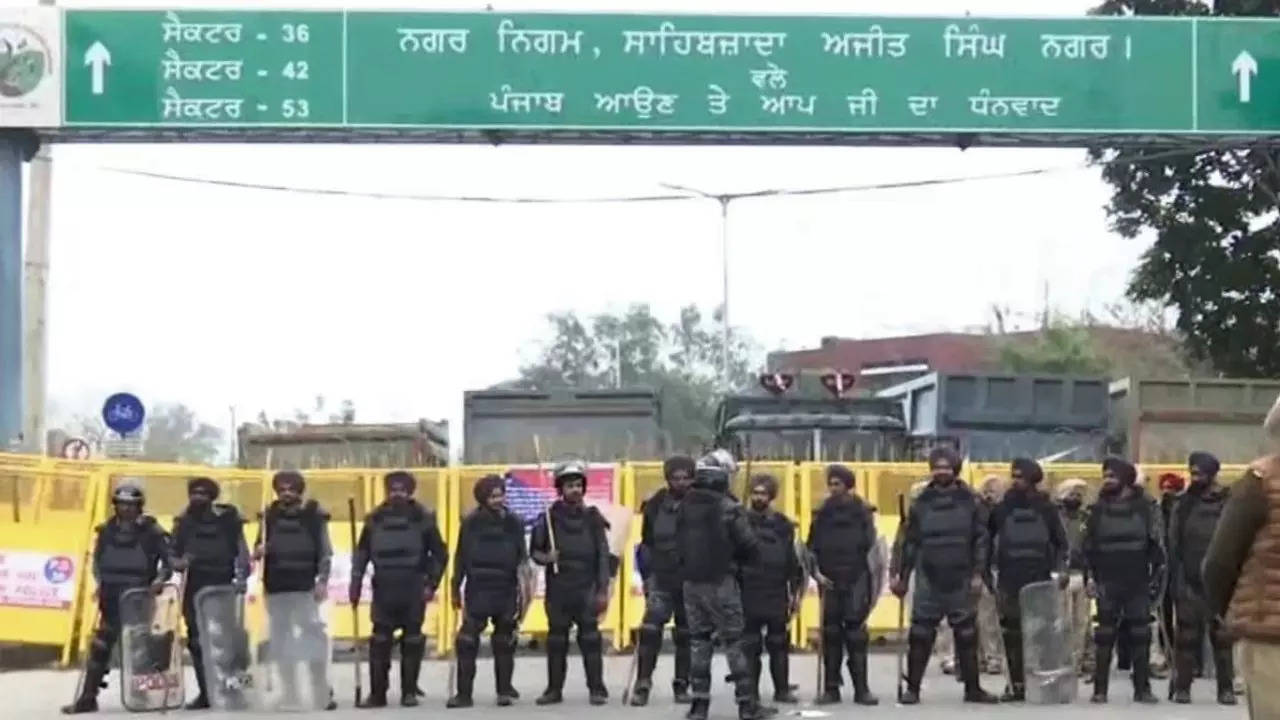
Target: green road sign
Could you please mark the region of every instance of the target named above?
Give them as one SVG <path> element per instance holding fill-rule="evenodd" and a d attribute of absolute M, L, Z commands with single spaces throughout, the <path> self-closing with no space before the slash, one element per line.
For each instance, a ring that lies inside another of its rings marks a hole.
<path fill-rule="evenodd" d="M 1253 134 L 1280 131 L 1280 20 L 1145 18 L 1011 19 L 961 18 L 506 14 L 501 13 L 118 11 L 68 10 L 65 14 L 65 125 L 73 127 L 186 127 L 377 128 L 757 132 L 976 132 L 1118 134 Z"/>

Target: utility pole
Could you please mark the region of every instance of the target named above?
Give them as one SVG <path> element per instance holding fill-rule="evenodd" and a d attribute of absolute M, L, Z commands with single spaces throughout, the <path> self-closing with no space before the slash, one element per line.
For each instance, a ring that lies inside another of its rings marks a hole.
<path fill-rule="evenodd" d="M 50 259 L 52 173 L 52 155 L 48 144 L 41 143 L 30 163 L 26 254 L 23 276 L 24 309 L 22 343 L 23 393 L 23 410 L 22 427 L 25 451 L 39 454 L 44 452 L 46 429 L 47 381 L 47 294 Z M 39 6 L 54 6 L 54 0 L 39 0 Z"/>
<path fill-rule="evenodd" d="M 730 203 L 741 196 L 726 194 L 715 194 L 682 185 L 662 183 L 662 187 L 716 201 L 720 208 L 720 229 L 722 277 L 722 337 L 721 378 L 722 390 L 727 393 L 730 389 L 730 369 L 731 337 L 729 307 L 729 250 L 728 215 Z"/>

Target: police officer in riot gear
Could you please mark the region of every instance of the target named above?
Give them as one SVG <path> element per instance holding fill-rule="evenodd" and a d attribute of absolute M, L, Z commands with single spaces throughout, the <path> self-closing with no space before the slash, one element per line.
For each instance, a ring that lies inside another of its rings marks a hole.
<path fill-rule="evenodd" d="M 245 593 L 250 564 L 249 553 L 243 532 L 244 520 L 235 506 L 216 502 L 220 492 L 219 483 L 208 477 L 196 477 L 188 481 L 189 504 L 185 511 L 175 518 L 173 536 L 173 565 L 176 570 L 185 571 L 183 610 L 189 649 L 199 691 L 198 696 L 187 705 L 187 709 L 204 709 L 209 707 L 205 671 L 195 604 L 196 595 L 202 589 L 210 586 L 231 585 L 241 594 Z"/>
<path fill-rule="evenodd" d="M 295 629 L 299 631 L 300 641 L 322 642 L 327 646 L 327 637 L 321 632 L 317 638 L 315 629 L 322 621 L 313 613 L 301 616 L 302 608 L 293 608 L 282 603 L 272 604 L 272 596 L 284 593 L 313 593 L 317 603 L 326 600 L 331 566 L 332 551 L 328 530 L 329 516 L 314 499 L 302 500 L 306 481 L 298 471 L 279 471 L 273 476 L 272 486 L 277 498 L 265 509 L 254 545 L 254 560 L 263 562 L 263 583 L 272 638 L 293 638 Z M 313 663 L 309 669 L 314 699 L 328 697 L 327 710 L 337 709 L 326 679 L 327 663 Z M 297 677 L 282 652 L 279 657 L 281 682 L 286 705 L 297 704 Z"/>
<path fill-rule="evenodd" d="M 1114 456 L 1103 461 L 1103 481 L 1097 502 L 1090 510 L 1082 545 L 1086 561 L 1087 587 L 1090 595 L 1096 599 L 1097 619 L 1094 636 L 1096 657 L 1092 703 L 1105 703 L 1107 699 L 1112 650 L 1117 641 L 1117 627 L 1123 618 L 1128 626 L 1125 640 L 1130 643 L 1135 701 L 1150 704 L 1158 701 L 1150 689 L 1150 617 L 1153 603 L 1159 596 L 1163 582 L 1165 559 L 1159 508 L 1136 482 L 1137 474 L 1133 465 Z"/>
<path fill-rule="evenodd" d="M 348 598 L 353 606 L 359 603 L 364 574 L 369 563 L 373 563 L 372 633 L 369 642 L 370 693 L 360 707 L 373 708 L 386 707 L 394 633 L 400 629 L 400 704 L 407 707 L 418 706 L 417 682 L 426 642 L 422 627 L 427 605 L 435 596 L 447 562 L 447 550 L 440 533 L 435 513 L 415 500 L 416 479 L 409 472 L 393 471 L 383 478 L 387 498 L 367 516 L 353 556 Z"/>
<path fill-rule="evenodd" d="M 1038 488 L 1044 476 L 1039 464 L 1027 458 L 1018 458 L 1011 463 L 1012 484 L 992 510 L 989 521 L 989 530 L 992 541 L 991 559 L 995 567 L 997 580 L 997 601 L 1009 676 L 1009 685 L 1001 698 L 1001 702 L 1020 702 L 1025 700 L 1025 676 L 1020 598 L 1020 589 L 1031 583 L 1046 581 L 1055 573 L 1064 589 L 1067 583 L 1066 565 L 1069 546 L 1057 510 L 1049 497 Z"/>
<path fill-rule="evenodd" d="M 1208 452 L 1193 452 L 1189 458 L 1190 485 L 1178 498 L 1170 514 L 1171 526 L 1169 531 L 1170 591 L 1174 596 L 1176 617 L 1174 673 L 1171 680 L 1174 703 L 1189 703 L 1195 663 L 1203 635 L 1208 631 L 1213 653 L 1219 704 L 1234 705 L 1232 641 L 1221 620 L 1207 609 L 1201 570 L 1203 561 L 1229 494 L 1228 488 L 1215 481 L 1221 466 L 1218 459 Z"/>
<path fill-rule="evenodd" d="M 527 559 L 523 522 L 505 506 L 505 482 L 498 475 L 487 475 L 477 482 L 473 491 L 477 507 L 462 520 L 454 562 L 454 573 L 452 579 L 452 602 L 455 609 L 465 612 L 456 639 L 458 668 L 456 694 L 447 701 L 448 708 L 470 707 L 473 703 L 472 695 L 481 633 L 490 622 L 493 626 L 491 645 L 494 661 L 497 702 L 499 706 L 510 706 L 520 696 L 512 684 L 519 598 L 518 572 Z M 464 581 L 466 586 L 465 603 L 462 592 Z"/>
<path fill-rule="evenodd" d="M 856 703 L 869 706 L 878 704 L 878 698 L 869 691 L 867 671 L 867 659 L 869 638 L 866 622 L 877 598 L 872 597 L 874 582 L 869 564 L 869 554 L 877 541 L 873 510 L 853 491 L 855 475 L 844 465 L 831 465 L 825 470 L 829 495 L 814 512 L 807 544 L 816 559 L 816 574 L 822 596 L 822 654 L 824 687 L 816 702 L 820 704 L 840 703 L 841 662 L 846 649 L 848 654 L 848 667 L 854 689 Z"/>
<path fill-rule="evenodd" d="M 632 706 L 647 705 L 652 683 L 652 676 L 662 644 L 662 632 L 666 623 L 674 618 L 672 637 L 675 648 L 673 690 L 676 702 L 689 702 L 690 639 L 679 569 L 680 558 L 677 531 L 677 518 L 679 506 L 693 480 L 696 464 L 691 457 L 679 455 L 666 459 L 663 469 L 667 487 L 660 489 L 641 505 L 642 524 L 640 544 L 637 549 L 637 559 L 645 590 L 645 611 L 639 632 L 637 654 L 637 675 L 631 701 Z"/>
<path fill-rule="evenodd" d="M 795 527 L 791 520 L 771 507 L 779 492 L 778 479 L 763 473 L 750 479 L 748 520 L 760 547 L 756 561 L 744 563 L 740 569 L 742 601 L 745 623 L 744 650 L 751 667 L 751 685 L 758 698 L 762 650 L 767 649 L 775 702 L 792 704 L 797 702 L 789 681 L 789 621 L 798 608 L 805 578 L 795 550 Z"/>
<path fill-rule="evenodd" d="M 546 568 L 546 611 L 548 619 L 547 654 L 548 683 L 545 692 L 535 701 L 539 705 L 561 703 L 566 673 L 570 625 L 577 625 L 577 644 L 582 655 L 591 705 L 604 705 L 609 698 L 603 678 L 603 642 L 597 619 L 608 606 L 610 581 L 609 549 L 606 534 L 609 526 L 599 511 L 584 504 L 587 476 L 587 465 L 579 460 L 558 464 L 553 471 L 555 485 L 560 498 L 535 520 L 530 541 L 530 553 L 534 561 Z"/>
<path fill-rule="evenodd" d="M 932 480 L 910 507 L 902 540 L 898 575 L 891 590 L 900 598 L 907 594 L 911 573 L 916 572 L 909 640 L 907 681 L 901 702 L 906 705 L 918 704 L 921 683 L 934 642 L 938 625 L 945 616 L 954 633 L 965 703 L 995 703 L 999 700 L 981 688 L 979 678 L 975 599 L 982 584 L 991 585 L 986 575 L 989 546 L 985 513 L 976 494 L 956 478 L 962 462 L 950 448 L 935 448 L 929 456 Z"/>
<path fill-rule="evenodd" d="M 90 646 L 79 695 L 73 703 L 62 708 L 64 715 L 98 711 L 97 696 L 110 669 L 112 651 L 120 636 L 121 628 L 119 600 L 123 592 L 130 589 L 149 586 L 158 594 L 171 576 L 168 537 L 153 517 L 143 514 L 144 494 L 136 485 L 122 484 L 112 494 L 114 516 L 96 528 L 97 537 L 92 556 L 92 571 L 97 586 L 96 595 L 99 611 L 99 620 Z"/>
<path fill-rule="evenodd" d="M 690 625 L 692 704 L 687 716 L 688 720 L 706 720 L 710 703 L 710 675 L 714 635 L 724 645 L 731 675 L 734 682 L 740 720 L 755 720 L 772 715 L 774 709 L 761 707 L 751 685 L 751 669 L 743 650 L 743 609 L 736 573 L 738 563 L 755 563 L 758 553 L 758 544 L 742 506 L 725 495 L 735 468 L 732 459 L 718 453 L 703 458 L 696 467 L 693 485 L 681 502 L 677 514 L 677 524 L 685 605 Z"/>

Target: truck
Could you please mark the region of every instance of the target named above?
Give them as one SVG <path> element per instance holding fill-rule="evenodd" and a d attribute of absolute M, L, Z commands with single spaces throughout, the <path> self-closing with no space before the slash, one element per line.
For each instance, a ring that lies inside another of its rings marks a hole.
<path fill-rule="evenodd" d="M 526 464 L 549 461 L 559 457 L 574 456 L 598 462 L 660 460 L 665 456 L 668 444 L 661 428 L 661 403 L 659 393 L 648 387 L 610 390 L 563 390 L 541 391 L 495 389 L 465 392 L 464 397 L 464 463 L 474 465 Z"/>
<path fill-rule="evenodd" d="M 1275 450 L 1260 427 L 1280 391 L 1280 380 L 1260 379 L 1143 379 L 1130 377 L 1110 384 L 1110 397 L 1115 410 L 1111 427 L 1113 450 L 1141 463 L 1185 463 L 1190 452 L 1200 450 L 1212 452 L 1225 462 L 1242 463 Z"/>
<path fill-rule="evenodd" d="M 899 404 L 876 397 L 870 393 L 851 390 L 837 395 L 822 387 L 820 373 L 802 372 L 787 376 L 794 385 L 781 392 L 763 388 L 767 376 L 762 376 L 762 387 L 759 391 L 726 396 L 719 404 L 716 414 L 716 445 L 730 450 L 736 457 L 760 460 L 825 461 L 899 461 L 911 458 L 912 451 Z"/>
<path fill-rule="evenodd" d="M 449 422 L 422 419 L 415 423 L 393 424 L 305 424 L 285 430 L 268 429 L 256 424 L 247 424 L 238 429 L 238 463 L 241 468 L 276 469 L 311 469 L 353 467 L 362 468 L 408 468 L 445 466 L 449 461 Z"/>
<path fill-rule="evenodd" d="M 1108 435 L 1111 413 L 1107 378 L 1025 375 L 940 373 L 934 372 L 876 392 L 877 398 L 897 403 L 917 447 L 949 443 L 973 461 L 1006 461 L 1020 456 L 1048 462 L 1099 462 L 1108 451 Z"/>

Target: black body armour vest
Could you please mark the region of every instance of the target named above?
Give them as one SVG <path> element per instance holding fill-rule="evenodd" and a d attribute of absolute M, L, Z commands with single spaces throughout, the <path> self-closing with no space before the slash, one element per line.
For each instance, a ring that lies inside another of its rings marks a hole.
<path fill-rule="evenodd" d="M 265 517 L 266 535 L 264 581 L 267 592 L 271 593 L 308 591 L 313 589 L 319 568 L 322 525 L 323 520 L 314 502 L 309 502 L 299 508 L 284 511 L 277 504 L 269 508 Z"/>

